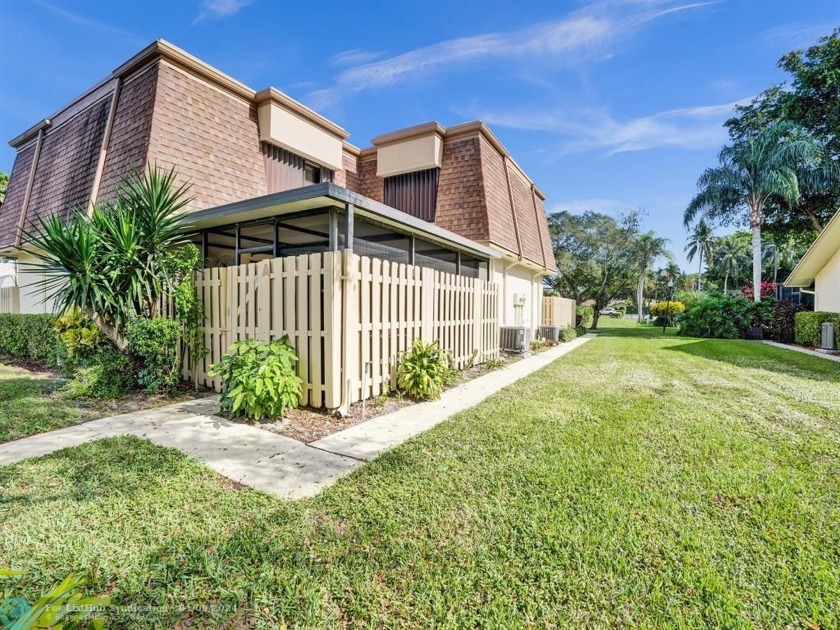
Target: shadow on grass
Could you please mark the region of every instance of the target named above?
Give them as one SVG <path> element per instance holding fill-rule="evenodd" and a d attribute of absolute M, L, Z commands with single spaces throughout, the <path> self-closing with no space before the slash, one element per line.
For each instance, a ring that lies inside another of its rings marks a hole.
<path fill-rule="evenodd" d="M 677 328 L 667 328 L 664 334 L 662 328 L 639 323 L 619 320 L 608 320 L 600 319 L 598 328 L 594 330 L 589 329 L 588 332 L 593 332 L 605 337 L 634 338 L 672 338 L 676 336 Z"/>
<path fill-rule="evenodd" d="M 684 338 L 688 343 L 680 344 L 664 347 L 664 350 L 682 353 L 702 358 L 725 363 L 741 368 L 749 368 L 765 370 L 776 373 L 819 381 L 840 383 L 840 366 L 832 362 L 769 346 L 759 342 L 736 339 L 698 339 Z"/>
<path fill-rule="evenodd" d="M 4 402 L 37 396 L 41 396 L 51 391 L 57 386 L 56 381 L 44 379 L 35 379 L 27 377 L 0 380 L 0 402 Z"/>

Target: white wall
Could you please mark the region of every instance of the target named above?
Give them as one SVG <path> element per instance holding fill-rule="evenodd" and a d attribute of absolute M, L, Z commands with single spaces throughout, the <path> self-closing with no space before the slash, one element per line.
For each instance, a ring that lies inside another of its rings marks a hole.
<path fill-rule="evenodd" d="M 823 268 L 815 278 L 815 310 L 819 311 L 836 312 L 840 313 L 840 249 Z"/>
<path fill-rule="evenodd" d="M 20 313 L 52 313 L 53 305 L 51 301 L 44 302 L 45 292 L 42 288 L 27 286 L 42 279 L 43 274 L 28 268 L 26 262 L 34 262 L 33 257 L 22 255 L 18 258 L 17 271 L 17 283 L 20 288 Z"/>
<path fill-rule="evenodd" d="M 542 310 L 542 278 L 532 269 L 516 262 L 512 267 L 510 262 L 500 259 L 492 260 L 491 281 L 497 283 L 500 288 L 499 310 L 498 317 L 501 326 L 521 326 L 535 329 L 541 324 Z M 514 297 L 517 294 L 525 296 L 525 302 L 521 309 L 516 309 Z"/>

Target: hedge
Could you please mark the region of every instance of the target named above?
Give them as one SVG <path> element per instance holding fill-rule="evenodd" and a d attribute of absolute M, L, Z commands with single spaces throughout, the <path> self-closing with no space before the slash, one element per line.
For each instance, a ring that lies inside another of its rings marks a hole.
<path fill-rule="evenodd" d="M 815 312 L 800 312 L 795 315 L 795 341 L 799 344 L 819 347 L 821 344 L 821 324 L 826 322 L 833 323 L 835 328 L 835 339 L 840 332 L 840 313 L 824 312 L 817 311 Z"/>
<path fill-rule="evenodd" d="M 577 306 L 576 310 L 577 318 L 576 325 L 581 325 L 587 328 L 592 325 L 594 317 L 594 308 L 590 306 Z"/>
<path fill-rule="evenodd" d="M 0 354 L 16 359 L 31 360 L 49 366 L 56 365 L 60 345 L 53 327 L 56 317 L 50 314 L 14 314 L 2 313 L 0 317 Z"/>

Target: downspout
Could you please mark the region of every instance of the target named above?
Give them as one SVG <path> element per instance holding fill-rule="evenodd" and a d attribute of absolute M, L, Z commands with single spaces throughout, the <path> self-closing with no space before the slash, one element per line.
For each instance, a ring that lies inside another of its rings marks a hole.
<path fill-rule="evenodd" d="M 45 119 L 42 124 L 39 130 L 34 154 L 27 185 L 17 227 L 17 233 L 15 243 L 16 247 L 20 247 L 22 243 L 22 232 L 25 222 L 31 198 L 36 172 L 45 134 L 45 130 L 49 127 L 51 123 L 49 119 Z"/>
<path fill-rule="evenodd" d="M 97 201 L 109 145 L 122 86 L 122 78 L 118 77 L 116 80 L 111 104 L 98 160 L 87 209 L 88 216 L 92 216 L 95 205 Z"/>

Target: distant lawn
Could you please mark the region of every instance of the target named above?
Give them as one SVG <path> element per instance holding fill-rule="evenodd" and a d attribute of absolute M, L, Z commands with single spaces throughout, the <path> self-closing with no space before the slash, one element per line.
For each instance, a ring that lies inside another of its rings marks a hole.
<path fill-rule="evenodd" d="M 59 400 L 50 394 L 61 384 L 50 372 L 34 372 L 0 363 L 0 443 L 43 432 L 57 429 L 74 424 L 82 420 L 85 414 L 78 406 L 71 402 Z"/>
<path fill-rule="evenodd" d="M 753 342 L 686 339 L 604 317 L 600 337 L 544 369 L 378 459 L 309 501 L 287 502 L 236 487 L 191 459 L 135 438 L 111 438 L 0 470 L 0 563 L 28 573 L 19 593 L 28 598 L 73 570 L 90 575 L 93 591 L 111 593 L 116 604 L 156 606 L 138 618 L 122 608 L 108 617 L 115 627 L 225 627 L 475 627 L 670 627 L 781 628 L 840 628 L 840 365 Z"/>

